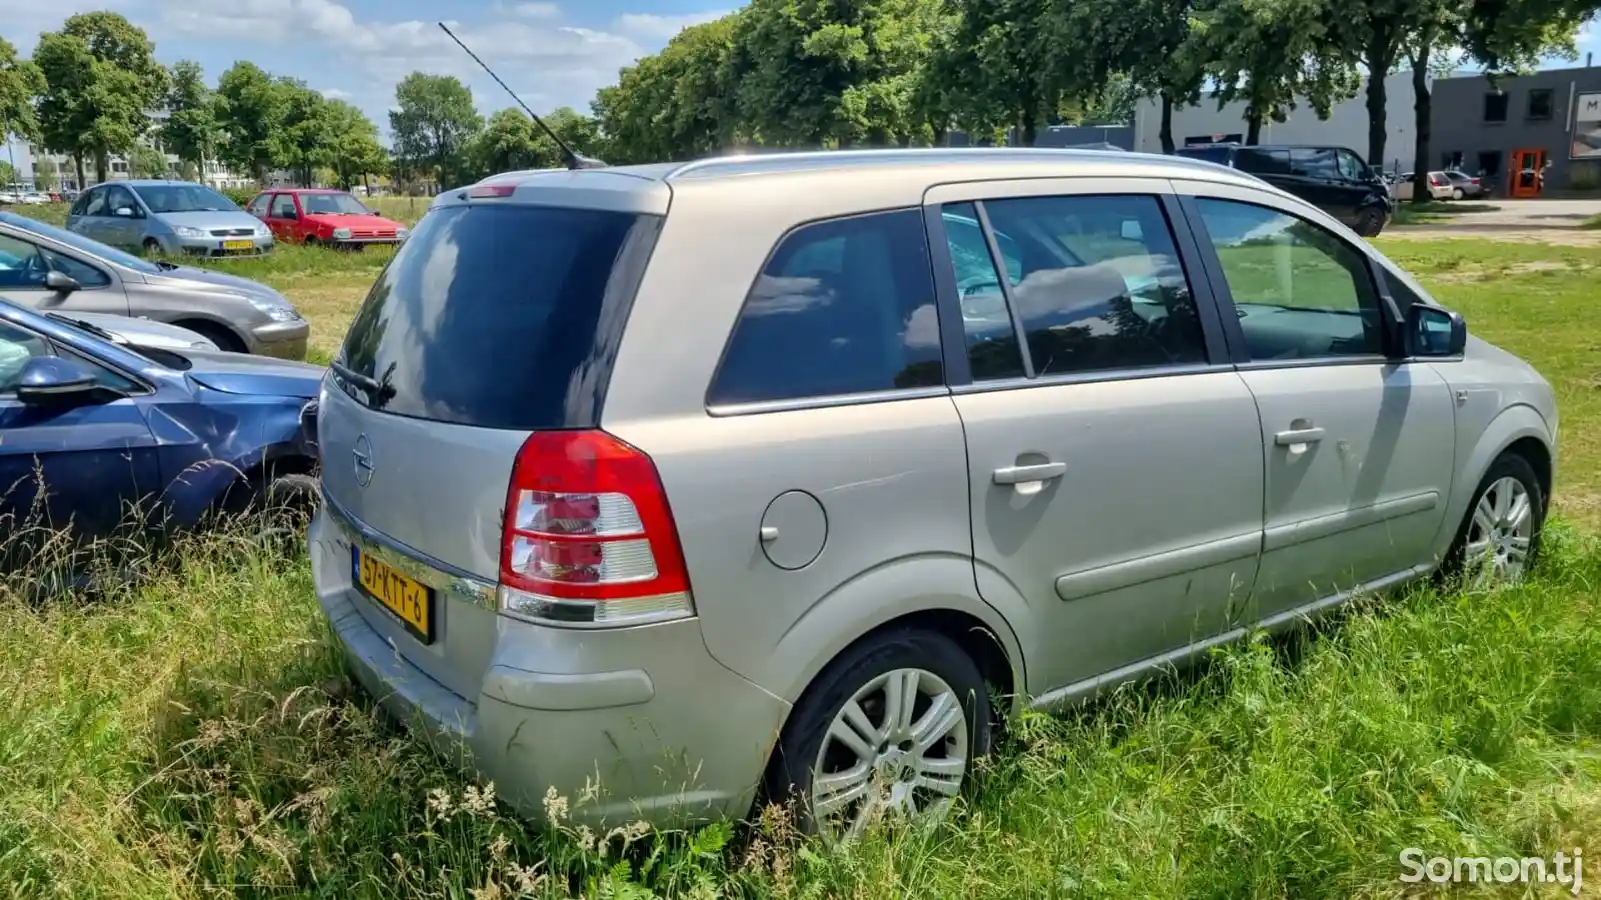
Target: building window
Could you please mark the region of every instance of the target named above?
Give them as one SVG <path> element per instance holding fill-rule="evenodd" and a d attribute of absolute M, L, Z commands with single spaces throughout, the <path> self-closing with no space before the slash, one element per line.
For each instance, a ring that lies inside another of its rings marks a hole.
<path fill-rule="evenodd" d="M 1478 153 L 1478 167 L 1480 175 L 1494 177 L 1500 175 L 1502 164 L 1502 151 L 1483 151 Z"/>
<path fill-rule="evenodd" d="M 1442 168 L 1448 170 L 1461 170 L 1463 163 L 1463 153 L 1459 151 L 1442 153 Z"/>
<path fill-rule="evenodd" d="M 1553 117 L 1553 91 L 1549 89 L 1536 89 L 1530 91 L 1527 99 L 1526 118 L 1531 119 L 1549 119 Z"/>
<path fill-rule="evenodd" d="M 126 173 L 128 170 L 128 164 L 123 161 L 113 161 L 111 164 L 111 170 L 115 173 Z"/>
<path fill-rule="evenodd" d="M 1483 118 L 1484 122 L 1505 122 L 1507 117 L 1509 98 L 1505 92 L 1489 92 L 1484 95 Z"/>

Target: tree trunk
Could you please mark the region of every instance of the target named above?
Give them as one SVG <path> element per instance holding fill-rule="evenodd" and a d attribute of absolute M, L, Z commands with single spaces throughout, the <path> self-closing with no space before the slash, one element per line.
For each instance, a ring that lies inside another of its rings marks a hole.
<path fill-rule="evenodd" d="M 102 151 L 96 151 L 94 160 L 96 169 L 97 183 L 104 183 L 107 179 L 107 172 L 109 164 L 108 155 Z"/>
<path fill-rule="evenodd" d="M 1252 105 L 1248 105 L 1245 116 L 1247 128 L 1245 139 L 1245 145 L 1252 146 L 1259 144 L 1263 118 L 1261 112 Z"/>
<path fill-rule="evenodd" d="M 81 152 L 72 155 L 75 165 L 77 182 L 76 189 L 81 192 L 85 189 L 85 167 Z"/>
<path fill-rule="evenodd" d="M 1369 38 L 1366 56 L 1368 79 L 1365 92 L 1368 117 L 1368 161 L 1370 165 L 1382 168 L 1384 161 L 1386 138 L 1386 96 L 1385 79 L 1394 61 L 1395 52 L 1393 36 L 1387 24 L 1377 24 Z"/>
<path fill-rule="evenodd" d="M 1024 111 L 1019 117 L 1019 136 L 1021 145 L 1027 147 L 1034 147 L 1037 139 L 1038 116 L 1030 111 Z"/>
<path fill-rule="evenodd" d="M 1163 153 L 1169 155 L 1175 152 L 1175 147 L 1172 131 L 1173 99 L 1170 93 L 1163 91 L 1160 95 L 1160 116 L 1159 137 Z"/>
<path fill-rule="evenodd" d="M 1431 136 L 1430 123 L 1432 100 L 1427 78 L 1429 61 L 1432 49 L 1426 41 L 1421 48 L 1419 54 L 1411 59 L 1415 117 L 1416 140 L 1413 181 L 1413 203 L 1422 204 L 1430 199 L 1426 186 L 1429 161 Z"/>

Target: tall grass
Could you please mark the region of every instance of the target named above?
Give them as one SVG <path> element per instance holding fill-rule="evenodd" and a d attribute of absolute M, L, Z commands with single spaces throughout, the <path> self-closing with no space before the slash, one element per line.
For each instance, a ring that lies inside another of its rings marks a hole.
<path fill-rule="evenodd" d="M 1431 855 L 1545 856 L 1601 839 L 1601 621 L 1597 590 L 1601 553 L 1590 538 L 1555 528 L 1543 574 L 1524 588 L 1442 596 L 1429 590 L 1357 606 L 1343 621 L 1285 644 L 1258 640 L 1217 654 L 1203 674 L 1172 677 L 1060 720 L 1031 715 L 1016 723 L 972 805 L 934 831 L 885 831 L 848 850 L 797 840 L 777 813 L 741 831 L 724 826 L 665 836 L 627 827 L 608 837 L 572 828 L 562 814 L 583 798 L 550 798 L 543 821 L 523 822 L 392 724 L 347 682 L 314 600 L 306 559 L 276 548 L 247 525 L 184 540 L 138 583 L 115 583 L 98 600 L 33 603 L 12 593 L 0 601 L 0 884 L 14 896 L 173 897 L 219 896 L 428 897 L 696 896 L 1341 898 L 1396 895 L 1399 851 L 1416 846 Z"/>

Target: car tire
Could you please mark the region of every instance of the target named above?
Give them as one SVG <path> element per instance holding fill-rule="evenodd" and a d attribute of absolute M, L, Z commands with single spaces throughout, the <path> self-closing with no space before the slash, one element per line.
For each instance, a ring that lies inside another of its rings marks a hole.
<path fill-rule="evenodd" d="M 304 238 L 302 242 L 305 247 L 318 247 L 322 243 L 319 238 L 314 235 L 309 235 Z"/>
<path fill-rule="evenodd" d="M 1460 188 L 1453 188 L 1451 199 L 1459 202 L 1465 198 L 1465 192 Z"/>
<path fill-rule="evenodd" d="M 1369 207 L 1358 212 L 1356 230 L 1359 235 L 1365 237 L 1375 237 L 1381 233 L 1384 223 L 1384 215 L 1378 209 Z"/>
<path fill-rule="evenodd" d="M 154 238 L 146 238 L 142 244 L 143 252 L 147 255 L 160 255 L 164 253 L 164 249 L 158 240 Z"/>
<path fill-rule="evenodd" d="M 1519 581 L 1537 564 L 1546 512 L 1547 499 L 1533 466 L 1522 454 L 1504 451 L 1490 466 L 1476 489 L 1442 568 L 1443 574 L 1470 587 L 1487 587 L 1498 583 Z"/>
<path fill-rule="evenodd" d="M 795 706 L 782 731 L 768 771 L 764 793 L 767 802 L 794 801 L 798 825 L 807 833 L 850 839 L 888 812 L 925 820 L 941 819 L 952 803 L 974 780 L 975 762 L 989 753 L 995 729 L 987 684 L 975 660 L 950 638 L 932 631 L 907 628 L 876 634 L 848 649 L 815 679 Z M 913 697 L 909 710 L 903 700 L 907 693 Z"/>

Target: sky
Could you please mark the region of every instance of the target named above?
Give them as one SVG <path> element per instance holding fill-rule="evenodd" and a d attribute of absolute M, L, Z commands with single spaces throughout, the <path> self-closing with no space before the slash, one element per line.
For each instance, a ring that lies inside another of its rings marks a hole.
<path fill-rule="evenodd" d="M 387 137 L 387 114 L 394 101 L 394 84 L 413 70 L 455 75 L 467 82 L 481 111 L 487 114 L 514 102 L 436 27 L 441 18 L 538 113 L 566 105 L 586 113 L 597 89 L 616 80 L 619 68 L 660 48 L 683 27 L 720 17 L 746 0 L 0 0 L 0 34 L 29 56 L 41 31 L 58 29 L 70 14 L 101 9 L 116 10 L 151 35 L 163 64 L 189 58 L 202 64 L 211 82 L 236 60 L 250 60 L 272 73 L 300 79 L 329 97 L 347 100 L 364 110 Z M 1601 28 L 1590 25 L 1579 38 L 1580 65 L 1587 51 L 1601 56 Z"/>
<path fill-rule="evenodd" d="M 682 28 L 722 16 L 745 0 L 0 0 L 0 35 L 30 56 L 40 32 L 59 29 L 68 15 L 102 9 L 117 11 L 150 35 L 161 63 L 192 59 L 203 65 L 210 83 L 237 60 L 250 60 L 273 74 L 298 78 L 325 95 L 355 103 L 387 134 L 395 83 L 414 70 L 454 75 L 466 82 L 484 114 L 515 103 L 435 25 L 441 18 L 538 113 L 566 105 L 586 113 L 597 89 L 616 80 L 619 68 L 660 48 Z"/>

